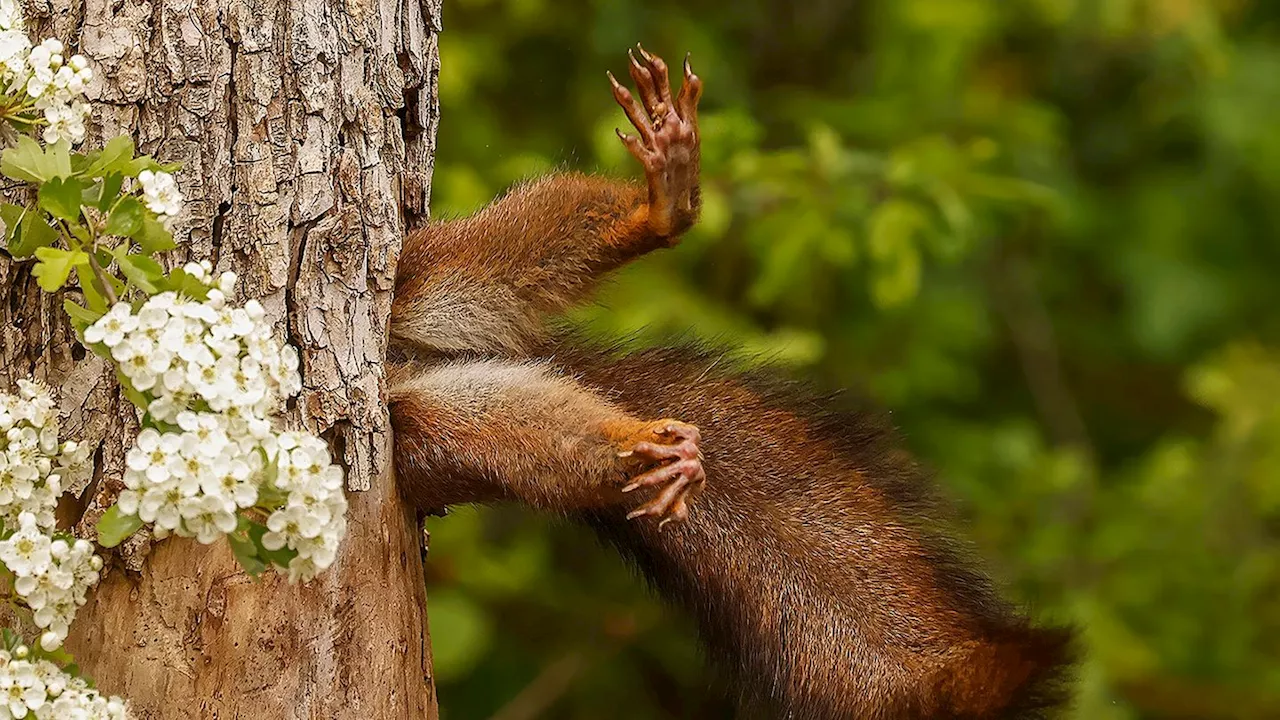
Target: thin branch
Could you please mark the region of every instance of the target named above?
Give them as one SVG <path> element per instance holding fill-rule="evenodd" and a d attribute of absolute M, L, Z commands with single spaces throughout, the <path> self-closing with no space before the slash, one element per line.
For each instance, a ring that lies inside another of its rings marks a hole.
<path fill-rule="evenodd" d="M 89 263 L 97 279 L 103 287 L 103 290 L 108 300 L 112 306 L 119 302 L 117 297 L 106 273 L 99 263 L 96 256 L 96 248 L 90 248 L 88 253 Z"/>
<path fill-rule="evenodd" d="M 1036 286 L 1033 271 L 1025 258 L 1005 256 L 995 267 L 996 308 L 1007 324 L 1010 337 L 1040 416 L 1057 445 L 1076 447 L 1092 460 L 1095 453 L 1082 414 L 1064 376 L 1059 349 L 1051 318 Z"/>
<path fill-rule="evenodd" d="M 532 682 L 493 715 L 489 720 L 532 720 L 540 716 L 569 689 L 573 681 L 586 663 L 587 655 L 581 651 L 574 651 L 560 658 L 546 667 Z"/>

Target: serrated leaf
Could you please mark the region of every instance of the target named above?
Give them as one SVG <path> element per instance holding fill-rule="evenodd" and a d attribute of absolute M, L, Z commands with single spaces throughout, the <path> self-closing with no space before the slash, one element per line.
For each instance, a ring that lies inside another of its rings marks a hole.
<path fill-rule="evenodd" d="M 134 234 L 133 237 L 143 251 L 149 254 L 154 254 L 172 249 L 176 246 L 172 234 L 162 223 L 146 213 L 143 217 L 141 230 Z"/>
<path fill-rule="evenodd" d="M 9 203 L 0 203 L 0 221 L 3 221 L 5 227 L 4 236 L 6 243 L 17 233 L 20 228 L 21 221 L 27 211 L 25 207 Z"/>
<path fill-rule="evenodd" d="M 41 184 L 37 196 L 40 207 L 55 217 L 70 222 L 77 222 L 80 217 L 80 210 L 84 185 L 81 181 L 75 178 L 54 178 Z"/>
<path fill-rule="evenodd" d="M 105 313 L 109 308 L 109 303 L 107 302 L 104 290 L 93 274 L 90 274 L 86 277 L 80 277 L 79 285 L 84 296 L 86 304 L 91 311 Z"/>
<path fill-rule="evenodd" d="M 103 316 L 104 312 L 98 312 L 84 307 L 76 303 L 69 299 L 65 299 L 63 305 L 64 309 L 72 321 L 78 332 L 83 333 L 83 329 L 94 323 Z"/>
<path fill-rule="evenodd" d="M 262 470 L 264 476 L 259 492 L 257 506 L 273 511 L 282 506 L 288 498 L 288 492 L 276 486 L 275 481 L 278 476 L 278 467 L 275 462 L 266 461 Z"/>
<path fill-rule="evenodd" d="M 58 238 L 58 232 L 48 224 L 41 214 L 29 212 L 24 217 L 20 224 L 20 229 L 17 237 L 9 242 L 9 252 L 16 258 L 23 258 L 30 257 L 36 254 L 38 250 L 52 246 Z"/>
<path fill-rule="evenodd" d="M 39 261 L 32 271 L 32 275 L 36 277 L 41 288 L 48 292 L 55 292 L 65 285 L 72 269 L 79 265 L 84 265 L 88 263 L 88 256 L 82 251 L 70 251 L 52 247 L 42 247 L 35 250 L 35 255 Z"/>
<path fill-rule="evenodd" d="M 100 181 L 101 187 L 96 205 L 98 209 L 105 212 L 111 208 L 120 194 L 124 179 L 123 175 L 116 173 L 111 173 L 105 177 Z"/>
<path fill-rule="evenodd" d="M 133 284 L 149 294 L 156 294 L 160 292 L 164 284 L 164 269 L 158 262 L 146 256 L 121 253 L 115 255 L 121 271 Z"/>
<path fill-rule="evenodd" d="M 97 524 L 98 543 L 105 547 L 115 547 L 143 526 L 143 522 L 135 515 L 127 515 L 121 512 L 118 505 L 113 505 L 102 515 Z"/>
<path fill-rule="evenodd" d="M 180 163 L 161 164 L 152 157 L 148 155 L 144 155 L 136 158 L 129 162 L 122 165 L 121 171 L 131 177 L 135 177 L 144 170 L 150 170 L 153 172 L 165 172 L 172 173 L 181 167 Z"/>
<path fill-rule="evenodd" d="M 92 158 L 92 162 L 82 171 L 85 176 L 96 178 L 104 177 L 112 173 L 123 173 L 133 159 L 135 148 L 132 138 L 126 135 L 121 135 L 113 138 L 106 143 L 101 152 Z"/>
<path fill-rule="evenodd" d="M 240 527 L 226 538 L 232 548 L 232 553 L 236 556 L 236 560 L 247 573 L 256 578 L 266 570 L 266 562 L 262 562 L 257 555 L 257 545 L 246 531 L 248 523 L 247 519 L 241 518 L 239 522 Z"/>
<path fill-rule="evenodd" d="M 0 156 L 0 173 L 12 179 L 27 182 L 37 183 L 45 181 L 49 177 L 46 173 L 44 151 L 36 141 L 26 135 L 19 135 L 15 146 L 5 149 Z"/>
<path fill-rule="evenodd" d="M 142 225 L 145 214 L 142 204 L 135 198 L 130 196 L 122 197 L 112 210 L 109 216 L 104 230 L 107 234 L 119 236 L 130 237 L 142 230 Z"/>
<path fill-rule="evenodd" d="M 176 268 L 168 274 L 163 290 L 171 290 L 192 299 L 203 301 L 207 299 L 209 287 L 180 268 Z"/>

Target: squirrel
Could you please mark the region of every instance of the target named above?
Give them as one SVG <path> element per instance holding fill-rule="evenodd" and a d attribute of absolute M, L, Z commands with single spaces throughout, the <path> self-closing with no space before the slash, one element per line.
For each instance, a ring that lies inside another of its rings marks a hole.
<path fill-rule="evenodd" d="M 763 372 L 738 374 L 720 368 L 716 356 L 695 350 L 651 350 L 625 355 L 564 343 L 546 329 L 545 318 L 587 297 L 600 277 L 653 249 L 673 247 L 699 216 L 699 137 L 697 111 L 703 84 L 685 57 L 680 93 L 673 97 L 666 62 L 639 46 L 628 54 L 634 94 L 608 74 L 613 94 L 637 132 L 617 136 L 644 168 L 645 184 L 570 173 L 552 175 L 517 187 L 471 217 L 429 224 L 407 236 L 398 265 L 390 323 L 394 361 L 388 379 L 396 475 L 402 493 L 423 512 L 454 504 L 513 501 L 582 520 L 635 564 L 659 592 L 694 615 L 707 651 L 728 672 L 744 715 L 797 720 L 932 718 L 1028 718 L 1049 716 L 1064 703 L 1073 653 L 1070 629 L 1037 627 L 1002 600 L 938 528 L 929 483 L 875 415 L 832 411 L 829 399 Z"/>

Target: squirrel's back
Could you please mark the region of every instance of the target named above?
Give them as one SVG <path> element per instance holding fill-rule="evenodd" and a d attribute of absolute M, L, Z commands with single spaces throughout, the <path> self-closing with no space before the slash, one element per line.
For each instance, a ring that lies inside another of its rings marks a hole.
<path fill-rule="evenodd" d="M 1061 628 L 1037 628 L 998 597 L 987 580 L 938 526 L 939 510 L 929 483 L 883 421 L 872 415 L 834 411 L 835 401 L 764 373 L 734 374 L 722 356 L 689 350 L 653 350 L 615 358 L 598 351 L 578 352 L 560 347 L 552 357 L 625 408 L 643 416 L 684 418 L 702 429 L 707 484 L 691 504 L 689 520 L 663 528 L 625 521 L 615 513 L 592 513 L 586 520 L 605 538 L 629 557 L 660 592 L 692 612 L 714 657 L 729 673 L 743 705 L 769 717 L 815 720 L 843 718 L 1032 718 L 1045 716 L 1065 699 L 1064 676 L 1071 662 L 1071 632 Z"/>

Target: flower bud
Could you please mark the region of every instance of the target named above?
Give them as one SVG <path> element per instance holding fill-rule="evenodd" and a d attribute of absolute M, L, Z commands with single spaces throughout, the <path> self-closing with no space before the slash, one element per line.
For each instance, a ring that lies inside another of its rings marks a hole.
<path fill-rule="evenodd" d="M 58 634 L 51 631 L 47 631 L 40 636 L 40 644 L 43 649 L 47 651 L 52 651 L 56 649 L 61 645 L 62 639 Z"/>

